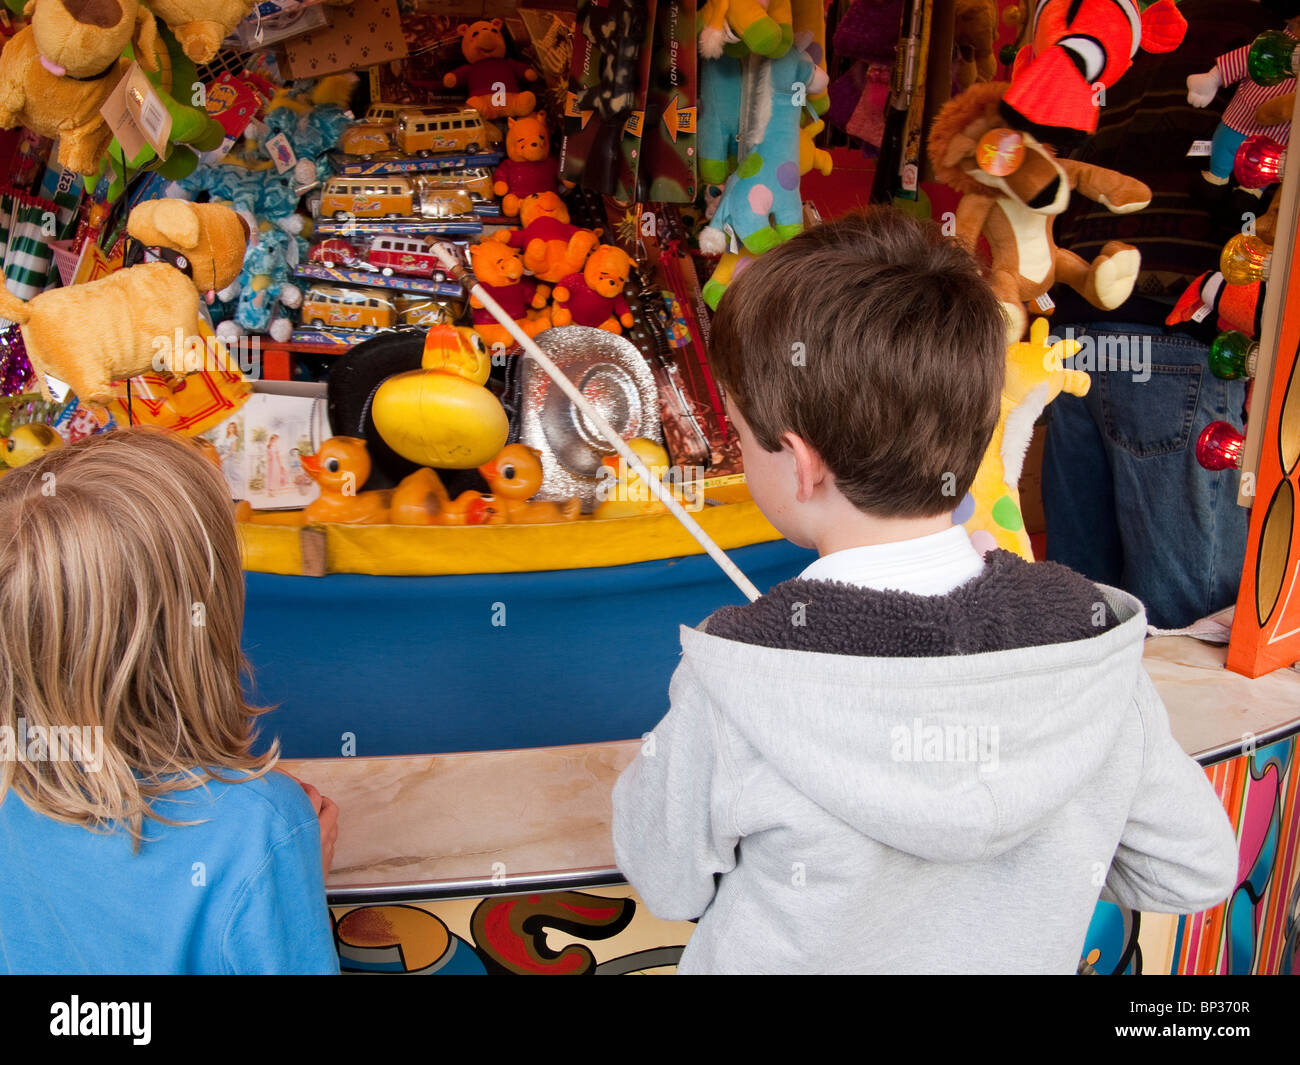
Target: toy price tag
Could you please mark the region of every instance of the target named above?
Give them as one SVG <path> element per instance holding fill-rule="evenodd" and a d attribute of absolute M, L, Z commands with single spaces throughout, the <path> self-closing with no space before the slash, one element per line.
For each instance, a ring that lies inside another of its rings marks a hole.
<path fill-rule="evenodd" d="M 1023 136 L 1018 131 L 1002 128 L 996 128 L 986 132 L 978 142 L 976 159 L 980 168 L 994 177 L 1004 177 L 1016 171 L 1023 162 L 1025 152 Z"/>
<path fill-rule="evenodd" d="M 1214 309 L 1209 304 L 1202 304 L 1191 316 L 1193 321 L 1199 323 L 1204 321 Z"/>
<path fill-rule="evenodd" d="M 1209 140 L 1196 140 L 1192 144 L 1186 154 L 1186 157 L 1209 157 L 1212 153 L 1212 142 Z"/>
<path fill-rule="evenodd" d="M 171 116 L 141 68 L 133 62 L 126 74 L 117 84 L 99 111 L 128 158 L 134 158 L 146 144 L 160 157 L 165 157 L 172 124 Z"/>
<path fill-rule="evenodd" d="M 1056 305 L 1049 294 L 1044 292 L 1034 300 L 1035 306 L 1042 312 L 1046 313 L 1052 310 Z"/>
<path fill-rule="evenodd" d="M 285 133 L 278 133 L 266 140 L 264 146 L 278 173 L 282 174 L 293 169 L 297 162 L 297 157 Z"/>

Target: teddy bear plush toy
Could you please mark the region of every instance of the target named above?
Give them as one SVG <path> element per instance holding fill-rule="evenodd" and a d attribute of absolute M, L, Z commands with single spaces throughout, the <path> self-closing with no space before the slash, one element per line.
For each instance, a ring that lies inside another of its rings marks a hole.
<path fill-rule="evenodd" d="M 546 304 L 550 288 L 524 276 L 524 266 L 519 253 L 499 240 L 486 239 L 470 246 L 471 264 L 476 280 L 528 336 L 532 337 L 551 327 L 552 323 Z M 515 338 L 500 324 L 476 297 L 471 296 L 473 328 L 488 346 L 500 344 L 512 346 Z"/>
<path fill-rule="evenodd" d="M 538 113 L 517 118 L 509 117 L 506 139 L 507 158 L 495 169 L 493 193 L 502 199 L 501 209 L 504 216 L 513 217 L 518 216 L 521 199 L 533 194 L 556 191 L 559 178 L 558 160 L 551 155 L 549 134 L 544 115 Z"/>
<path fill-rule="evenodd" d="M 134 40 L 141 67 L 148 71 L 158 71 L 158 38 L 153 14 L 134 0 L 123 0 L 112 7 L 113 22 L 105 26 L 106 14 L 90 5 L 67 7 L 62 0 L 30 0 L 23 12 L 33 21 L 7 41 L 0 53 L 0 128 L 9 129 L 21 124 L 39 135 L 59 141 L 58 163 L 81 174 L 96 174 L 113 136 L 99 111 L 130 65 L 122 54 Z"/>
<path fill-rule="evenodd" d="M 533 91 L 520 91 L 520 81 L 538 81 L 538 73 L 524 62 L 507 58 L 505 41 L 501 31 L 502 19 L 496 18 L 461 25 L 458 30 L 461 36 L 461 47 L 466 63 L 445 75 L 443 81 L 445 88 L 467 86 L 468 92 L 467 107 L 477 110 L 485 118 L 528 115 L 535 110 L 537 101 Z"/>
<path fill-rule="evenodd" d="M 1058 280 L 1067 284 L 1097 308 L 1112 311 L 1131 295 L 1140 267 L 1140 253 L 1124 242 L 1108 241 L 1091 263 L 1053 243 L 1053 220 L 1068 207 L 1072 190 L 1118 214 L 1133 213 L 1149 204 L 1152 192 L 1144 183 L 1112 170 L 1059 157 L 1026 130 L 1008 128 L 1006 115 L 998 108 L 1008 87 L 1002 83 L 978 83 L 947 102 L 932 124 L 928 147 L 936 178 L 963 194 L 956 213 L 956 237 L 974 253 L 980 236 L 987 238 L 992 258 L 989 281 L 1008 318 L 1008 343 L 1019 341 L 1028 325 L 1027 306 L 1045 314 L 1053 305 L 1047 292 Z"/>
<path fill-rule="evenodd" d="M 555 288 L 552 295 L 552 321 L 556 326 L 575 325 L 594 327 L 618 334 L 626 327 L 631 328 L 634 320 L 623 294 L 632 266 L 632 259 L 618 247 L 602 244 L 591 253 L 582 272 L 565 276 Z"/>
<path fill-rule="evenodd" d="M 521 225 L 519 229 L 498 231 L 493 238 L 523 251 L 523 265 L 541 281 L 557 283 L 567 276 L 581 272 L 588 256 L 598 243 L 599 232 L 572 225 L 567 207 L 556 193 L 549 191 L 528 196 L 521 202 L 519 213 Z"/>

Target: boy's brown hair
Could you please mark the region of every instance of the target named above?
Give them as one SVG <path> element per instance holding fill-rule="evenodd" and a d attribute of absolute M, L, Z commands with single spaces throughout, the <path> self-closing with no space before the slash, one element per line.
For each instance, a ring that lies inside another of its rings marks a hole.
<path fill-rule="evenodd" d="M 786 431 L 798 435 L 816 450 L 835 477 L 840 492 L 861 510 L 884 517 L 925 517 L 953 511 L 969 488 L 997 423 L 1005 372 L 1006 328 L 1001 308 L 972 257 L 931 223 L 923 223 L 896 209 L 877 206 L 815 227 L 762 255 L 732 280 L 714 316 L 710 348 L 712 370 L 764 449 L 777 452 Z"/>

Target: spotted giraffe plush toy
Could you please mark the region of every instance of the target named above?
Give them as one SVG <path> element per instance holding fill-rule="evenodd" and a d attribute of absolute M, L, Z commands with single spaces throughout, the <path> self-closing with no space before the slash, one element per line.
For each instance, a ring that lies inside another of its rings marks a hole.
<path fill-rule="evenodd" d="M 964 524 L 975 547 L 983 553 L 1000 547 L 1033 562 L 1033 554 L 1022 516 L 1018 485 L 1035 422 L 1047 405 L 1063 392 L 1081 397 L 1087 394 L 1091 383 L 1087 372 L 1063 368 L 1064 359 L 1079 352 L 1079 341 L 1065 340 L 1049 346 L 1048 321 L 1037 317 L 1031 326 L 1029 340 L 1012 343 L 1008 348 L 1005 385 L 1001 397 L 1001 412 L 997 425 L 968 495 L 954 514 L 954 522 Z"/>

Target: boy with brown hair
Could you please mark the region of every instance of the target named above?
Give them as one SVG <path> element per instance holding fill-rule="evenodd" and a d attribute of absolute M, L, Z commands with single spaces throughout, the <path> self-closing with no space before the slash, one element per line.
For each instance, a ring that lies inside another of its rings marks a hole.
<path fill-rule="evenodd" d="M 1099 894 L 1136 909 L 1195 912 L 1223 900 L 1235 884 L 1235 835 L 1204 773 L 1173 740 L 1164 707 L 1140 664 L 1146 621 L 1139 601 L 1051 563 L 1030 564 L 1004 551 L 981 558 L 951 515 L 967 492 L 997 421 L 1005 357 L 1002 313 L 969 254 L 898 210 L 877 208 L 815 228 L 758 258 L 727 290 L 714 321 L 710 358 L 742 446 L 750 489 L 767 518 L 791 541 L 817 550 L 820 559 L 752 604 L 720 609 L 696 629 L 682 628 L 683 659 L 670 686 L 671 708 L 614 788 L 614 841 L 618 865 L 656 916 L 699 920 L 679 972 L 1074 972 Z"/>

